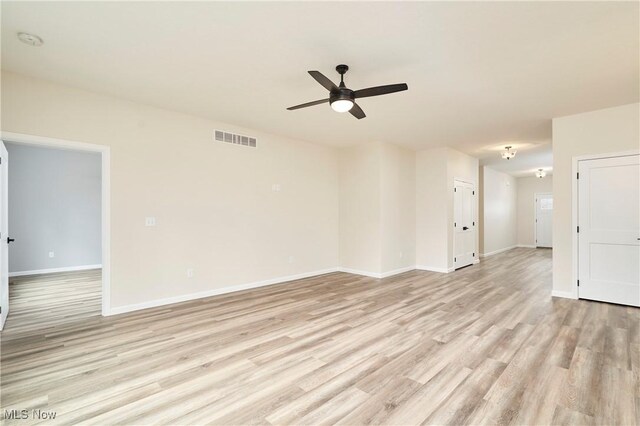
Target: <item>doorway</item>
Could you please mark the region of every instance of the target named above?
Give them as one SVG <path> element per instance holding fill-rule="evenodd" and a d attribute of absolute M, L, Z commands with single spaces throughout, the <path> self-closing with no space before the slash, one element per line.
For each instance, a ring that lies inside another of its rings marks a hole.
<path fill-rule="evenodd" d="M 535 245 L 539 248 L 552 248 L 552 227 L 553 205 L 553 195 L 550 193 L 537 193 L 534 195 L 535 199 Z"/>
<path fill-rule="evenodd" d="M 587 159 L 578 161 L 577 188 L 577 228 L 578 272 L 577 281 L 579 298 L 635 306 L 640 306 L 640 154 Z"/>
<path fill-rule="evenodd" d="M 12 319 L 22 317 L 30 302 L 24 296 L 30 294 L 25 284 L 34 285 L 49 280 L 63 286 L 89 276 L 95 289 L 92 300 L 94 314 L 109 315 L 109 201 L 109 147 L 49 138 L 3 132 L 0 148 L 0 330 L 11 325 Z M 31 155 L 35 152 L 40 153 L 29 160 L 45 162 L 40 164 L 24 163 L 24 153 Z M 36 296 L 33 311 L 43 307 Z M 79 158 L 91 158 L 90 163 L 75 163 Z M 72 164 L 59 162 L 67 155 L 72 159 Z M 12 311 L 12 296 L 20 298 Z M 10 281 L 18 283 L 22 291 L 15 292 L 18 286 L 9 285 Z M 88 233 L 93 240 L 92 246 L 86 244 Z M 85 290 L 73 296 L 82 298 Z M 83 303 L 78 298 L 74 303 Z"/>
<path fill-rule="evenodd" d="M 454 269 L 458 269 L 473 264 L 475 260 L 475 250 L 476 238 L 475 227 L 476 223 L 474 202 L 475 196 L 474 184 L 456 179 L 454 182 Z"/>

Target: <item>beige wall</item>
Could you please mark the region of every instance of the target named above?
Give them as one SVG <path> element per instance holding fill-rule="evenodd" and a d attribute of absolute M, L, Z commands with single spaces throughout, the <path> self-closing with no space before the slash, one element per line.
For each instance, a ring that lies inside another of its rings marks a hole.
<path fill-rule="evenodd" d="M 482 220 L 480 224 L 482 239 L 481 246 L 483 255 L 488 255 L 514 247 L 517 243 L 517 187 L 515 178 L 507 174 L 485 167 L 481 168 L 482 181 L 481 202 L 483 210 Z"/>
<path fill-rule="evenodd" d="M 553 153 L 554 161 L 553 170 L 554 174 L 553 183 L 554 204 L 553 225 L 553 290 L 558 293 L 570 293 L 574 287 L 572 276 L 572 249 L 574 226 L 572 222 L 572 190 L 575 178 L 572 173 L 572 159 L 577 156 L 610 153 L 640 149 L 640 104 L 630 104 L 586 113 L 553 119 Z"/>
<path fill-rule="evenodd" d="M 416 152 L 416 263 L 419 267 L 444 271 L 448 269 L 447 260 L 448 219 L 447 198 L 447 147 Z"/>
<path fill-rule="evenodd" d="M 537 193 L 552 193 L 553 189 L 553 176 L 548 175 L 544 178 L 528 177 L 521 177 L 516 179 L 517 193 L 517 244 L 521 246 L 535 247 L 535 199 L 534 195 Z"/>
<path fill-rule="evenodd" d="M 383 144 L 381 154 L 381 222 L 382 272 L 385 273 L 415 266 L 416 238 L 416 215 L 415 192 L 416 185 L 415 164 L 415 152 L 404 148 L 389 144 Z"/>
<path fill-rule="evenodd" d="M 416 160 L 416 262 L 419 267 L 441 271 L 451 270 L 453 266 L 453 201 L 454 179 L 460 179 L 473 183 L 476 189 L 476 197 L 475 214 L 477 219 L 478 203 L 479 164 L 477 159 L 450 148 L 438 148 L 417 152 Z M 479 246 L 476 227 L 476 253 L 479 253 Z"/>
<path fill-rule="evenodd" d="M 342 149 L 340 153 L 340 267 L 345 270 L 375 276 L 415 266 L 415 167 L 414 152 L 394 145 L 375 142 Z"/>
<path fill-rule="evenodd" d="M 118 307 L 275 278 L 335 268 L 338 264 L 338 152 L 330 147 L 289 140 L 255 131 L 66 87 L 5 72 L 2 76 L 2 131 L 52 137 L 111 146 L 111 306 Z M 213 130 L 217 128 L 257 136 L 259 145 L 256 149 L 213 141 Z M 144 227 L 144 216 L 156 216 L 157 227 Z M 186 275 L 186 268 L 195 269 L 195 276 L 189 279 Z M 272 184 L 281 184 L 282 192 L 272 192 Z"/>
<path fill-rule="evenodd" d="M 380 206 L 381 200 L 380 184 L 381 162 L 379 142 L 340 149 L 340 202 L 339 263 L 341 268 L 374 275 L 380 273 L 381 253 L 381 242 L 380 238 L 381 216 Z"/>

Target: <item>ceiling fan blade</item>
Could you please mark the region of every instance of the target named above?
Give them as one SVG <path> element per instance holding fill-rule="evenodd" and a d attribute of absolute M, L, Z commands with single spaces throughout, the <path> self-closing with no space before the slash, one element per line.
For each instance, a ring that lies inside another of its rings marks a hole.
<path fill-rule="evenodd" d="M 337 91 L 338 87 L 329 79 L 321 73 L 318 71 L 308 71 L 309 74 L 319 83 L 325 88 L 329 91 Z"/>
<path fill-rule="evenodd" d="M 358 119 L 361 119 L 366 117 L 365 113 L 364 112 L 355 102 L 353 106 L 349 111 L 352 115 Z"/>
<path fill-rule="evenodd" d="M 408 90 L 408 87 L 406 83 L 402 83 L 400 84 L 396 84 L 381 86 L 367 88 L 355 91 L 354 94 L 355 98 L 360 98 L 376 96 L 381 95 L 388 94 L 401 91 Z"/>
<path fill-rule="evenodd" d="M 294 110 L 307 107 L 321 104 L 325 103 L 329 101 L 329 99 L 324 99 L 322 100 L 318 100 L 298 105 L 287 108 L 287 110 Z"/>

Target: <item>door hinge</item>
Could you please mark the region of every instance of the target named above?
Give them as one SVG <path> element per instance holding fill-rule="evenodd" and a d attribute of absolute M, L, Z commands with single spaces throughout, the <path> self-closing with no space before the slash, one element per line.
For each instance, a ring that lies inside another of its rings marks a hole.
<path fill-rule="evenodd" d="M 475 222 L 472 222 L 472 226 L 475 226 Z"/>
<path fill-rule="evenodd" d="M 472 257 L 475 257 L 475 253 L 472 253 Z"/>
<path fill-rule="evenodd" d="M 457 260 L 456 256 L 455 258 L 454 256 L 454 262 L 458 261 Z"/>
<path fill-rule="evenodd" d="M 454 227 L 458 226 L 457 225 L 455 221 L 454 223 Z"/>
<path fill-rule="evenodd" d="M 475 191 L 472 191 L 472 195 L 475 195 Z"/>
<path fill-rule="evenodd" d="M 576 179 L 579 179 L 579 171 L 576 176 Z"/>
<path fill-rule="evenodd" d="M 580 284 L 580 282 L 578 279 L 577 281 L 577 285 L 579 288 Z"/>
<path fill-rule="evenodd" d="M 577 226 L 577 233 L 579 233 L 579 226 Z"/>
<path fill-rule="evenodd" d="M 458 189 L 454 188 L 454 192 L 457 192 L 457 190 Z"/>

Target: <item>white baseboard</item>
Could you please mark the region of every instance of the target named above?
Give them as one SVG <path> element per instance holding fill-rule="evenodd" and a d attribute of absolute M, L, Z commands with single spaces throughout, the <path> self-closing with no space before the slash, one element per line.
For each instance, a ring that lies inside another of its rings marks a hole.
<path fill-rule="evenodd" d="M 564 291 L 552 290 L 552 294 L 551 292 L 552 297 L 566 298 L 571 299 L 577 299 L 573 293 L 573 292 L 568 291 Z"/>
<path fill-rule="evenodd" d="M 328 269 L 276 278 L 250 283 L 208 290 L 200 292 L 181 295 L 134 304 L 127 305 L 116 307 L 112 307 L 106 315 L 110 316 L 130 312 L 182 302 L 204 298 L 228 293 L 240 291 L 282 283 L 290 281 L 312 277 L 338 271 L 337 267 Z"/>
<path fill-rule="evenodd" d="M 478 256 L 481 258 L 483 258 L 491 256 L 497 254 L 502 253 L 520 246 L 515 245 L 513 246 L 512 246 L 496 250 L 486 253 L 482 253 Z"/>
<path fill-rule="evenodd" d="M 454 271 L 454 268 L 442 268 L 430 266 L 422 265 L 416 265 L 415 269 L 420 270 L 435 272 L 444 273 L 449 273 Z"/>
<path fill-rule="evenodd" d="M 52 273 L 69 272 L 86 270 L 99 269 L 103 268 L 101 264 L 95 265 L 86 265 L 67 267 L 55 268 L 35 270 L 23 271 L 11 272 L 7 275 L 10 277 L 45 274 Z"/>
<path fill-rule="evenodd" d="M 338 271 L 358 275 L 366 276 L 368 277 L 382 279 L 380 278 L 385 278 L 399 274 L 414 270 L 417 268 L 413 265 L 411 266 L 405 267 L 385 272 L 381 273 L 372 272 L 340 267 Z"/>
<path fill-rule="evenodd" d="M 338 271 L 352 274 L 365 276 L 373 278 L 382 278 L 382 274 L 380 273 L 366 271 L 353 269 L 349 268 L 340 267 L 339 266 Z"/>
<path fill-rule="evenodd" d="M 408 266 L 410 267 L 406 267 L 397 269 L 390 271 L 384 272 L 381 274 L 381 278 L 384 278 L 403 273 L 414 270 L 417 268 L 414 266 Z"/>
<path fill-rule="evenodd" d="M 527 245 L 523 244 L 519 244 L 515 247 L 522 248 L 536 248 L 536 246 L 534 245 Z"/>

